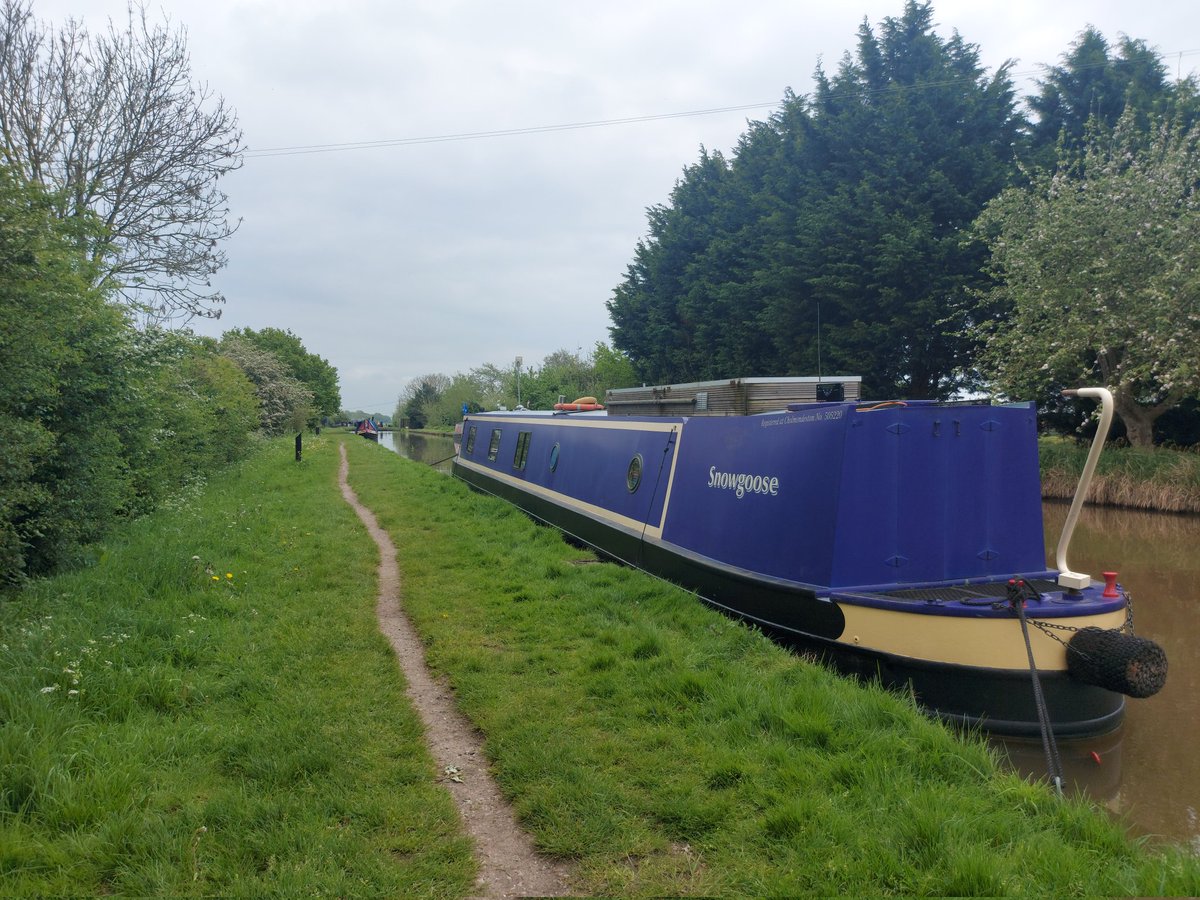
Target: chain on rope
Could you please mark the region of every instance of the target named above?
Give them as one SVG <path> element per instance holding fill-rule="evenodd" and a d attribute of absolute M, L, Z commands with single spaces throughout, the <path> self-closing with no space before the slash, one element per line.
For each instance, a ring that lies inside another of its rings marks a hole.
<path fill-rule="evenodd" d="M 1030 599 L 1041 600 L 1041 595 L 1033 586 L 1021 579 L 1011 579 L 1008 583 L 1006 600 L 1019 619 L 1027 653 L 1035 704 L 1037 712 L 1049 778 L 1059 797 L 1063 797 L 1063 771 L 1048 709 L 1044 696 L 1036 664 L 1025 613 L 1025 603 Z"/>
<path fill-rule="evenodd" d="M 1061 631 L 1073 634 L 1079 631 L 1078 627 L 1044 621 L 1028 617 L 1028 622 L 1044 634 L 1066 647 L 1070 639 L 1064 639 L 1054 632 Z M 1118 631 L 1130 634 L 1134 634 L 1133 598 L 1129 592 L 1123 591 L 1125 602 L 1126 617 Z"/>

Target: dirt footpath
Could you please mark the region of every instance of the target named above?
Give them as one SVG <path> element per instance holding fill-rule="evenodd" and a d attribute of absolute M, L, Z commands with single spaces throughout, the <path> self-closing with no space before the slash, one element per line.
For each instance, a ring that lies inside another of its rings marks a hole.
<path fill-rule="evenodd" d="M 359 516 L 380 550 L 377 614 L 380 627 L 391 643 L 408 684 L 408 693 L 423 722 L 429 747 L 442 782 L 455 800 L 466 829 L 474 840 L 480 872 L 479 888 L 484 898 L 570 895 L 568 867 L 548 860 L 536 852 L 531 838 L 517 825 L 512 809 L 490 775 L 480 735 L 455 706 L 451 689 L 435 680 L 426 668 L 423 647 L 401 607 L 401 587 L 395 547 L 370 510 L 360 503 L 348 482 L 349 465 L 344 445 L 340 447 L 341 460 L 338 477 L 342 495 Z"/>

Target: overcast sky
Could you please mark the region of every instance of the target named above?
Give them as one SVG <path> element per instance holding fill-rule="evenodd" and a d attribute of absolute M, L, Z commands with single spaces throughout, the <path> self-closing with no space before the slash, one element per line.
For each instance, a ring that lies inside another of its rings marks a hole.
<path fill-rule="evenodd" d="M 597 5 L 558 0 L 324 0 L 173 0 L 160 6 L 174 23 L 186 26 L 194 74 L 236 109 L 249 151 L 242 169 L 221 182 L 242 227 L 226 246 L 230 262 L 214 282 L 228 299 L 220 321 L 192 323 L 199 333 L 218 335 L 227 328 L 287 327 L 340 371 L 343 406 L 390 414 L 404 385 L 421 374 L 465 372 L 484 363 L 536 365 L 555 349 L 586 350 L 609 338 L 606 304 L 646 230 L 646 208 L 665 201 L 683 168 L 697 159 L 700 147 L 729 152 L 750 120 L 767 118 L 788 88 L 807 94 L 818 60 L 832 73 L 863 22 L 902 15 L 903 0 L 716 2 L 709 0 L 613 0 Z M 1046 64 L 1056 64 L 1083 27 L 1093 23 L 1114 44 L 1120 33 L 1146 40 L 1162 53 L 1173 75 L 1200 69 L 1200 5 L 1193 0 L 1037 0 L 943 0 L 934 4 L 938 33 L 976 43 L 989 72 L 1010 58 L 1023 95 Z M 57 23 L 71 15 L 94 27 L 124 16 L 125 0 L 32 0 L 36 16 Z M 397 145 L 323 152 L 269 152 L 280 148 L 391 141 Z M 531 132 L 451 141 L 438 137 L 523 130 Z M 645 117 L 644 121 L 564 129 L 536 129 Z M 729 107 L 740 109 L 704 115 L 680 115 Z"/>

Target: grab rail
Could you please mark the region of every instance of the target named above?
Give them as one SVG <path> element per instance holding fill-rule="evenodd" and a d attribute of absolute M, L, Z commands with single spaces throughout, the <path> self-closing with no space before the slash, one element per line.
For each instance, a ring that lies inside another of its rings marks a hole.
<path fill-rule="evenodd" d="M 1091 585 L 1091 576 L 1071 571 L 1067 562 L 1067 551 L 1099 458 L 1112 421 L 1114 404 L 1111 392 L 1105 387 L 1088 387 L 1084 388 L 1064 390 L 1062 395 L 1096 398 L 1101 401 L 1101 413 L 1100 422 L 1081 475 L 1057 548 L 1056 567 L 1059 571 L 1058 585 L 1070 589 L 1079 590 Z"/>

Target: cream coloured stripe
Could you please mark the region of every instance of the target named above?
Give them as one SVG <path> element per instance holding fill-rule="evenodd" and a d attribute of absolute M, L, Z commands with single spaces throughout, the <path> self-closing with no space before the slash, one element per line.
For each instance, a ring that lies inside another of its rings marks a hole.
<path fill-rule="evenodd" d="M 638 520 L 617 514 L 596 505 L 577 500 L 567 495 L 491 469 L 474 462 L 461 459 L 456 460 L 458 465 L 518 489 L 525 493 L 538 496 L 563 507 L 575 510 L 591 517 L 640 534 L 644 528 L 646 536 L 661 538 L 662 528 L 648 525 Z"/>
<path fill-rule="evenodd" d="M 1018 618 L 976 618 L 918 614 L 853 605 L 844 602 L 839 604 L 845 615 L 846 626 L 839 643 L 886 652 L 908 658 L 997 669 L 1028 669 L 1028 657 Z M 1049 671 L 1066 670 L 1065 646 L 1031 625 L 1029 631 L 1035 659 L 1039 668 Z M 1076 628 L 1091 626 L 1114 629 L 1120 627 L 1125 619 L 1125 611 L 1119 610 L 1110 613 L 1056 620 Z M 1037 619 L 1036 612 L 1027 608 L 1027 617 Z M 1069 639 L 1069 633 L 1063 633 L 1063 640 Z"/>
<path fill-rule="evenodd" d="M 679 424 L 675 434 L 675 442 L 662 511 L 659 522 L 659 528 L 647 528 L 647 534 L 660 539 L 667 518 L 670 501 L 673 494 L 672 490 L 675 478 L 676 467 L 680 456 L 680 449 L 683 438 L 683 429 Z"/>
<path fill-rule="evenodd" d="M 598 428 L 609 430 L 634 430 L 648 432 L 668 432 L 678 427 L 680 423 L 674 421 L 661 423 L 643 422 L 623 422 L 618 420 L 597 418 L 590 419 L 565 416 L 558 417 L 520 417 L 516 416 L 488 418 L 484 417 L 469 419 L 470 423 L 483 425 L 491 423 L 497 427 L 509 424 Z"/>

